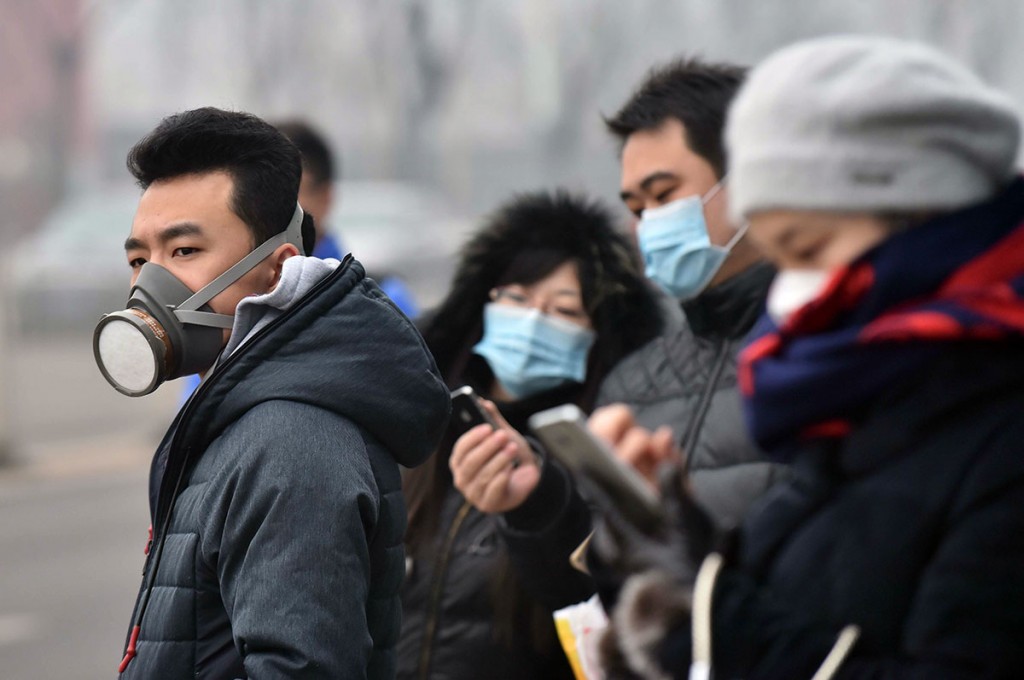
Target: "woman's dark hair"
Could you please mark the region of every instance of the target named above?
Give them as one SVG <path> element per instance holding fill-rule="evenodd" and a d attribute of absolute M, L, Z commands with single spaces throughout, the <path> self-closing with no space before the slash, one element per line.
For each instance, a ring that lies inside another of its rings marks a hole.
<path fill-rule="evenodd" d="M 654 129 L 670 118 L 679 120 L 685 129 L 687 146 L 711 165 L 720 179 L 725 175 L 727 164 L 726 151 L 722 140 L 727 111 L 747 72 L 743 67 L 727 64 L 709 63 L 697 58 L 676 60 L 651 70 L 627 102 L 614 116 L 605 118 L 606 127 L 623 143 L 635 132 Z"/>
<path fill-rule="evenodd" d="M 256 246 L 286 229 L 295 209 L 302 169 L 300 153 L 294 144 L 270 124 L 251 114 L 207 107 L 174 114 L 165 118 L 128 152 L 127 167 L 143 190 L 155 182 L 189 175 L 221 171 L 228 173 L 234 182 L 230 208 L 249 228 Z M 307 214 L 303 223 L 303 246 L 306 253 L 311 253 L 315 240 L 312 218 Z"/>
<path fill-rule="evenodd" d="M 576 263 L 583 302 L 597 336 L 589 355 L 586 381 L 571 397 L 586 412 L 592 408 L 600 382 L 615 363 L 656 336 L 662 327 L 657 298 L 640 270 L 639 259 L 625 234 L 616 228 L 613 216 L 602 203 L 563 191 L 519 194 L 497 209 L 465 245 L 448 295 L 435 311 L 427 315 L 420 328 L 444 378 L 451 389 L 466 383 L 472 368 L 489 372 L 482 360 L 473 363 L 472 348 L 482 337 L 484 308 L 494 287 L 514 283 L 529 285 L 544 278 L 565 262 Z M 428 462 L 404 474 L 403 489 L 408 503 L 409 525 L 405 540 L 411 554 L 416 555 L 437 530 L 443 499 L 453 484 L 448 466 L 451 442 L 449 438 Z M 507 564 L 498 578 L 496 609 L 499 631 L 515 617 L 523 621 L 522 597 L 515 583 Z"/>
<path fill-rule="evenodd" d="M 462 362 L 482 334 L 483 309 L 494 287 L 514 282 L 528 285 L 542 279 L 564 262 L 571 261 L 577 265 L 583 303 L 598 337 L 591 351 L 591 360 L 609 369 L 617 360 L 655 336 L 661 325 L 656 298 L 639 267 L 639 258 L 626 235 L 616 227 L 612 213 L 600 202 L 562 190 L 518 194 L 486 218 L 483 225 L 462 249 L 460 262 L 445 300 L 421 324 L 423 334 L 443 376 L 450 381 L 458 381 Z M 588 385 L 604 377 L 588 370 Z"/>

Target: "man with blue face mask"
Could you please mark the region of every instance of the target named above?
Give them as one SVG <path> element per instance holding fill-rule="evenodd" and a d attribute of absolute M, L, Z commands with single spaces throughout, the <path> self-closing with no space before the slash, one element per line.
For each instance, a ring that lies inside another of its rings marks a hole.
<path fill-rule="evenodd" d="M 615 444 L 618 454 L 652 477 L 658 463 L 678 449 L 686 456 L 693 494 L 720 527 L 737 526 L 747 508 L 778 476 L 780 469 L 767 463 L 749 439 L 742 420 L 735 373 L 736 356 L 742 340 L 764 308 L 764 302 L 774 271 L 745 237 L 745 225 L 732 224 L 727 215 L 728 173 L 722 138 L 726 109 L 745 76 L 742 68 L 693 60 L 680 60 L 653 70 L 618 113 L 605 122 L 621 143 L 621 199 L 637 219 L 637 237 L 648 277 L 678 302 L 666 305 L 679 323 L 617 366 L 605 381 L 598 402 L 615 405 L 598 411 L 590 423 L 595 431 Z M 642 430 L 661 429 L 652 436 L 636 436 Z"/>

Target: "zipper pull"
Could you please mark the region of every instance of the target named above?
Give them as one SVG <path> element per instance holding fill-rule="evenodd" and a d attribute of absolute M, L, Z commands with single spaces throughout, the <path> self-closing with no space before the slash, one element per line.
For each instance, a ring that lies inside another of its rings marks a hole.
<path fill-rule="evenodd" d="M 140 630 L 140 624 L 133 627 L 126 653 L 119 666 L 118 673 L 124 673 L 130 662 L 136 655 L 136 645 Z"/>

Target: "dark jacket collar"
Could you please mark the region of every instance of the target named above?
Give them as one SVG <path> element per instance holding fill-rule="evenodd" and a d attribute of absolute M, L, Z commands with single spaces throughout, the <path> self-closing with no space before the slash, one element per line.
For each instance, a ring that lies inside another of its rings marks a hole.
<path fill-rule="evenodd" d="M 688 323 L 695 334 L 702 337 L 736 339 L 747 334 L 763 311 L 768 290 L 776 269 L 766 262 L 759 262 L 729 279 L 703 293 L 698 297 L 682 304 Z"/>

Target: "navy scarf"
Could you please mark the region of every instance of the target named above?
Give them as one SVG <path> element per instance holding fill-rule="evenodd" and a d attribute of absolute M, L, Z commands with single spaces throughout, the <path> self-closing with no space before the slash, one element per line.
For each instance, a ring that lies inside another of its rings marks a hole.
<path fill-rule="evenodd" d="M 748 425 L 756 441 L 773 459 L 789 460 L 799 445 L 810 440 L 846 437 L 865 408 L 884 391 L 925 368 L 954 342 L 1021 342 L 1024 338 L 1024 179 L 1019 178 L 992 201 L 947 215 L 894 235 L 836 273 L 821 296 L 789 319 L 781 328 L 762 316 L 740 358 L 739 377 Z"/>

